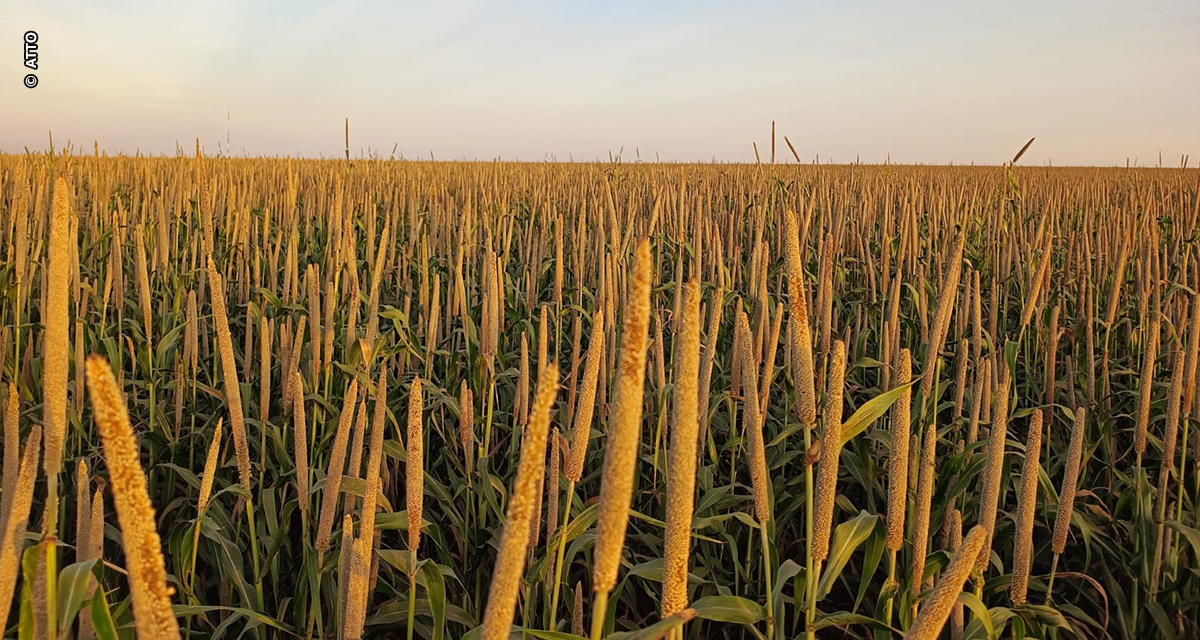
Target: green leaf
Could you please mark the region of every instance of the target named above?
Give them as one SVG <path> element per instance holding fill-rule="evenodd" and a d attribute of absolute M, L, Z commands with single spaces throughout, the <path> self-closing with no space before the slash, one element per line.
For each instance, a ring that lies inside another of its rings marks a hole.
<path fill-rule="evenodd" d="M 1173 626 L 1169 617 L 1159 602 L 1150 601 L 1145 604 L 1153 619 L 1163 640 L 1178 640 Z"/>
<path fill-rule="evenodd" d="M 577 636 L 563 632 L 554 632 L 514 627 L 514 631 L 522 632 L 526 635 L 543 640 L 585 640 Z"/>
<path fill-rule="evenodd" d="M 755 602 L 736 596 L 706 596 L 697 601 L 692 605 L 697 617 L 707 620 L 752 625 L 766 618 L 765 607 Z"/>
<path fill-rule="evenodd" d="M 344 476 L 343 477 L 339 487 L 340 492 L 362 498 L 365 493 L 365 481 L 359 478 Z M 381 516 L 386 515 L 393 514 L 394 510 L 381 489 L 377 494 L 377 499 L 378 503 L 385 513 L 377 515 L 377 523 Z M 405 514 L 404 519 L 408 517 Z"/>
<path fill-rule="evenodd" d="M 959 594 L 957 601 L 970 609 L 973 614 L 972 620 L 964 631 L 964 637 L 974 637 L 973 628 L 977 629 L 981 627 L 986 633 L 988 638 L 996 638 L 996 631 L 990 611 L 976 595 L 967 591 L 963 591 Z"/>
<path fill-rule="evenodd" d="M 860 585 L 855 599 L 853 611 L 857 611 L 867 591 L 868 585 L 872 583 L 872 579 L 880 563 L 883 553 L 885 544 L 885 527 L 876 527 L 866 543 L 863 567 L 860 573 L 859 580 Z"/>
<path fill-rule="evenodd" d="M 641 577 L 654 582 L 662 583 L 664 572 L 664 561 L 661 557 L 638 564 L 630 570 L 628 575 Z"/>
<path fill-rule="evenodd" d="M 648 627 L 635 631 L 614 633 L 606 636 L 609 640 L 656 640 L 667 637 L 674 630 L 682 628 L 684 624 L 697 616 L 697 612 L 693 609 L 684 609 Z"/>
<path fill-rule="evenodd" d="M 426 594 L 433 616 L 433 640 L 443 640 L 446 617 L 445 610 L 446 606 L 445 585 L 443 576 L 437 564 L 430 560 L 426 560 L 420 563 L 419 568 L 425 586 Z"/>
<path fill-rule="evenodd" d="M 270 302 L 273 307 L 282 307 L 282 300 L 272 292 L 264 288 L 257 288 L 257 296 L 264 298 Z"/>
<path fill-rule="evenodd" d="M 264 624 L 286 632 L 285 628 L 280 622 L 266 615 L 246 608 L 222 606 L 182 605 L 173 605 L 173 612 L 176 618 L 183 618 L 215 611 L 227 611 L 246 618 L 252 624 Z"/>
<path fill-rule="evenodd" d="M 817 597 L 818 601 L 827 595 L 846 564 L 857 549 L 872 533 L 881 518 L 876 514 L 870 514 L 864 511 L 856 517 L 839 525 L 835 530 L 825 570 L 821 576 L 818 586 Z"/>
<path fill-rule="evenodd" d="M 43 548 L 40 543 L 26 548 L 23 553 L 21 563 L 23 578 L 21 592 L 18 631 L 18 640 L 33 640 L 35 620 L 34 622 L 32 587 L 36 578 L 39 553 Z"/>
<path fill-rule="evenodd" d="M 1014 608 L 1015 612 L 1022 615 L 1026 614 L 1040 625 L 1044 627 L 1053 627 L 1061 629 L 1070 629 L 1071 627 L 1061 612 L 1054 608 L 1049 606 L 1026 603 Z"/>
<path fill-rule="evenodd" d="M 791 579 L 804 571 L 804 568 L 794 561 L 789 559 L 783 562 L 780 566 L 775 576 L 775 582 L 772 595 L 774 607 L 774 611 L 782 611 L 783 595 L 783 588 Z"/>
<path fill-rule="evenodd" d="M 1188 540 L 1192 547 L 1195 556 L 1200 558 L 1200 530 L 1187 526 L 1175 520 L 1166 520 L 1165 524 L 1179 532 Z"/>
<path fill-rule="evenodd" d="M 509 638 L 533 637 L 542 640 L 586 640 L 588 639 L 562 632 L 555 632 L 539 630 L 527 629 L 514 625 L 511 629 L 509 634 Z M 481 627 L 475 627 L 462 636 L 462 640 L 478 640 L 481 633 Z M 615 637 L 610 634 L 609 638 Z"/>
<path fill-rule="evenodd" d="M 375 524 L 376 530 L 387 531 L 396 530 L 403 531 L 407 531 L 408 527 L 408 521 L 407 510 L 402 511 L 382 513 L 377 514 Z M 431 526 L 430 521 L 422 519 L 422 528 Z M 407 551 L 404 551 L 405 555 L 407 555 Z"/>
<path fill-rule="evenodd" d="M 58 578 L 57 595 L 58 629 L 68 629 L 81 608 L 86 599 L 86 592 L 93 578 L 92 573 L 99 560 L 93 560 L 71 564 L 60 571 Z"/>
<path fill-rule="evenodd" d="M 379 549 L 376 553 L 380 558 L 406 576 L 409 572 L 409 562 L 411 555 L 409 551 L 405 550 L 399 550 Z"/>
<path fill-rule="evenodd" d="M 844 628 L 852 625 L 859 624 L 886 631 L 890 630 L 900 635 L 901 631 L 893 628 L 874 618 L 865 615 L 848 612 L 835 612 L 817 617 L 813 625 L 814 629 L 818 630 L 830 627 Z"/>
<path fill-rule="evenodd" d="M 1004 351 L 1004 358 L 1007 366 L 1010 371 L 1010 375 L 1013 375 L 1014 380 L 1016 375 L 1011 372 L 1015 372 L 1016 367 L 1015 363 L 1017 354 L 1019 347 L 1019 342 L 1013 341 L 1006 341 Z"/>
<path fill-rule="evenodd" d="M 921 380 L 919 378 L 911 382 L 882 393 L 863 404 L 842 427 L 842 446 L 864 431 L 867 427 L 884 414 L 897 399 L 907 390 Z"/>
<path fill-rule="evenodd" d="M 97 589 L 91 600 L 90 613 L 96 637 L 100 640 L 118 640 L 118 636 L 112 616 L 106 599 L 106 595 L 102 589 Z"/>
<path fill-rule="evenodd" d="M 878 599 L 881 603 L 885 601 L 896 597 L 900 592 L 900 584 L 896 581 L 885 581 L 884 585 L 881 587 Z"/>
<path fill-rule="evenodd" d="M 565 529 L 565 533 L 567 541 L 573 540 L 589 529 L 595 522 L 598 516 L 598 504 L 595 503 L 588 506 L 573 517 L 568 525 Z"/>
<path fill-rule="evenodd" d="M 163 366 L 166 361 L 165 355 L 173 348 L 181 331 L 187 326 L 181 323 L 161 338 L 155 348 L 156 353 L 155 357 L 155 361 L 158 366 Z"/>
<path fill-rule="evenodd" d="M 161 463 L 157 466 L 164 468 L 170 469 L 181 476 L 180 477 L 192 487 L 198 489 L 201 484 L 200 478 L 192 471 L 177 465 L 170 463 Z"/>

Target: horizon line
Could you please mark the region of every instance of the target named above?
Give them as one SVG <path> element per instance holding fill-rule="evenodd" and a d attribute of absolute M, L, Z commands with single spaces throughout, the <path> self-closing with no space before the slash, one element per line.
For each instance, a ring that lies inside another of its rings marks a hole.
<path fill-rule="evenodd" d="M 341 155 L 233 155 L 222 152 L 212 155 L 204 155 L 201 160 L 284 160 L 350 162 L 374 162 L 444 164 L 475 164 L 614 165 L 655 165 L 664 166 L 711 165 L 767 167 L 947 167 L 1003 168 L 1012 164 L 1007 162 L 994 163 L 976 162 L 906 162 L 889 160 L 882 162 L 860 161 L 820 161 L 819 156 L 811 162 L 756 162 L 719 160 L 715 158 L 708 160 L 629 160 L 619 156 L 611 156 L 608 160 L 598 157 L 592 160 L 550 158 L 535 160 L 497 156 L 489 159 L 477 158 L 437 159 L 431 151 L 429 156 L 365 156 L 360 149 L 360 155 L 348 157 Z M 0 156 L 18 157 L 48 154 L 62 156 L 66 150 L 72 158 L 127 159 L 173 159 L 196 160 L 196 154 L 183 154 L 180 147 L 175 154 L 155 153 L 143 153 L 137 148 L 132 154 L 124 150 L 111 154 L 103 149 L 98 157 L 95 153 L 75 153 L 85 147 L 75 147 L 69 140 L 66 146 L 38 150 L 25 147 L 19 152 L 6 150 L 0 143 Z M 1146 164 L 1137 159 L 1126 159 L 1126 164 L 1055 164 L 1052 159 L 1043 164 L 1016 164 L 1026 168 L 1078 168 L 1183 170 L 1200 168 L 1190 166 L 1190 155 L 1184 155 L 1179 165 Z"/>

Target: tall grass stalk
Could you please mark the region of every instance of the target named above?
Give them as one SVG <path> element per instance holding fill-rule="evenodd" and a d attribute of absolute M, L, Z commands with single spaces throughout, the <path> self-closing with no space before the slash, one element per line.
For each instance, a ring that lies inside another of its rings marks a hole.
<path fill-rule="evenodd" d="M 543 470 L 547 437 L 550 421 L 550 411 L 556 397 L 558 385 L 558 366 L 551 363 L 541 371 L 531 411 L 531 418 L 521 446 L 520 460 L 504 524 L 480 634 L 481 640 L 508 640 L 511 628 L 529 539 L 528 532 L 535 502 L 541 498 L 537 489 Z"/>
<path fill-rule="evenodd" d="M 843 393 L 846 363 L 846 348 L 843 340 L 835 340 L 832 346 L 832 355 L 829 367 L 828 387 L 823 418 L 824 426 L 821 437 L 821 454 L 816 485 L 814 526 L 809 551 L 814 569 L 808 576 L 807 602 L 808 606 L 806 624 L 810 638 L 814 632 L 813 626 L 816 616 L 817 587 L 822 564 L 829 554 L 829 546 L 837 488 L 837 479 L 841 449 Z"/>
<path fill-rule="evenodd" d="M 605 449 L 605 461 L 603 470 L 593 565 L 593 586 L 594 594 L 591 639 L 602 638 L 609 594 L 615 586 L 634 487 L 633 482 L 640 440 L 647 348 L 653 264 L 649 239 L 642 239 L 636 248 L 627 298 L 619 370 L 614 397 L 614 408 Z"/>
<path fill-rule="evenodd" d="M 96 424 L 102 440 L 127 562 L 135 625 L 140 638 L 180 638 L 179 628 L 169 600 L 174 591 L 168 584 L 161 543 L 155 524 L 155 512 L 150 499 L 124 397 L 106 360 L 96 355 L 89 356 L 87 381 Z"/>

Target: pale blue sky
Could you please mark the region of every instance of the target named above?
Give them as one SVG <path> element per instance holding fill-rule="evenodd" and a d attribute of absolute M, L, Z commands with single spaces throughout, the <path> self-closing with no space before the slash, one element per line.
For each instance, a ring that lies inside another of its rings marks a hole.
<path fill-rule="evenodd" d="M 0 150 L 44 149 L 51 129 L 56 143 L 116 151 L 173 154 L 177 143 L 191 154 L 197 135 L 209 155 L 225 144 L 227 107 L 233 154 L 341 156 L 344 118 L 350 117 L 352 155 L 370 149 L 426 158 L 595 159 L 624 147 L 624 159 L 697 160 L 753 161 L 752 141 L 767 158 L 771 120 L 778 122 L 778 159 L 791 159 L 781 136 L 788 135 L 804 160 L 864 161 L 994 163 L 1008 159 L 1030 135 L 1039 137 L 1023 163 L 1124 164 L 1126 157 L 1177 166 L 1183 153 L 1200 162 L 1200 3 L 1195 0 L 928 2 L 531 2 L 210 1 L 181 3 L 134 0 L 1 0 L 0 59 Z M 40 32 L 39 87 L 24 89 L 19 43 L 26 28 Z"/>

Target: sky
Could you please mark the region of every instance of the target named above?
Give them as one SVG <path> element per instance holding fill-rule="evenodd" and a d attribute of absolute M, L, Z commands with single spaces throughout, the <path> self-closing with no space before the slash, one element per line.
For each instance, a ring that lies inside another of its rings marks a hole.
<path fill-rule="evenodd" d="M 1158 165 L 1178 166 L 1185 153 L 1194 168 L 1200 159 L 1200 3 L 1195 0 L 1090 0 L 762 2 L 644 0 L 604 2 L 424 2 L 224 0 L 189 2 L 126 0 L 0 0 L 0 136 L 0 152 L 17 153 L 67 144 L 90 151 L 95 140 L 106 153 L 192 154 L 197 136 L 207 155 L 336 157 L 344 154 L 344 121 L 349 118 L 351 154 L 443 159 L 596 160 L 619 154 L 625 160 L 754 162 L 753 142 L 768 162 L 771 120 L 777 122 L 777 161 L 794 161 L 782 138 L 787 135 L 804 162 L 984 163 L 1007 161 L 1031 135 L 1038 137 L 1022 164 Z M 38 32 L 38 86 L 26 89 L 21 43 L 27 29 Z"/>

